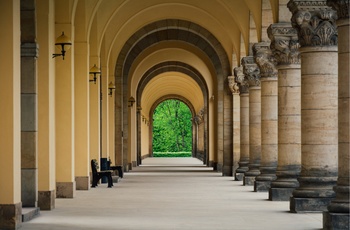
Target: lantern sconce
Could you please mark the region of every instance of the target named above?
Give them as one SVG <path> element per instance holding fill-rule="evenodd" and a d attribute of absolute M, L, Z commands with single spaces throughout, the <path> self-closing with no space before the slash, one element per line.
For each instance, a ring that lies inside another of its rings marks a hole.
<path fill-rule="evenodd" d="M 113 91 L 113 89 L 114 91 L 116 87 L 115 86 L 112 81 L 111 81 L 108 86 L 109 92 L 109 94 L 112 98 Z"/>
<path fill-rule="evenodd" d="M 94 75 L 93 80 L 89 80 L 89 82 L 94 82 L 95 85 L 96 83 L 97 78 L 96 76 L 97 74 L 101 74 L 101 71 L 100 70 L 96 65 L 95 63 L 94 66 L 90 69 L 89 74 L 93 74 Z"/>
<path fill-rule="evenodd" d="M 135 101 L 134 97 L 131 96 L 128 101 L 128 107 L 132 107 L 135 102 Z"/>
<path fill-rule="evenodd" d="M 61 49 L 61 53 L 55 54 L 53 54 L 52 58 L 54 58 L 58 56 L 62 56 L 62 57 L 64 61 L 65 54 L 67 50 L 71 47 L 72 43 L 70 39 L 62 32 L 62 34 L 56 39 L 55 46 L 60 48 Z M 66 50 L 65 48 L 66 46 Z"/>

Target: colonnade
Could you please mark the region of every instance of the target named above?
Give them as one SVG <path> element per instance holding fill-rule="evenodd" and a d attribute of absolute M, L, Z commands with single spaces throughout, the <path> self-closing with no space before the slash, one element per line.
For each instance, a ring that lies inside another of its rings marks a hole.
<path fill-rule="evenodd" d="M 290 201 L 290 212 L 323 212 L 324 229 L 345 229 L 349 227 L 349 90 L 349 1 L 312 1 L 290 0 L 287 6 L 292 14 L 291 23 L 283 21 L 270 25 L 267 31 L 271 43 L 261 42 L 253 44 L 252 56 L 243 57 L 241 62 L 242 66 L 234 68 L 235 80 L 240 90 L 240 122 L 240 166 L 235 173 L 236 180 L 243 180 L 243 186 L 254 186 L 254 192 L 268 191 L 270 201 Z"/>

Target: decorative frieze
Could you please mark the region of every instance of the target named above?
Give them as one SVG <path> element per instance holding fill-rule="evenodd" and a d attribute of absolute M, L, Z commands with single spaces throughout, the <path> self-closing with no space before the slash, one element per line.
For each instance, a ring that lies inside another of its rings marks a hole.
<path fill-rule="evenodd" d="M 253 56 L 246 56 L 248 57 L 243 57 L 241 63 L 243 67 L 243 72 L 245 76 L 245 80 L 246 80 L 249 86 L 249 87 L 260 86 L 260 70 L 257 64 L 255 63 L 254 58 Z"/>
<path fill-rule="evenodd" d="M 348 0 L 327 0 L 327 5 L 331 7 L 335 10 L 337 11 L 338 20 L 341 19 L 348 19 L 349 17 L 349 5 L 350 1 Z"/>
<path fill-rule="evenodd" d="M 336 11 L 327 6 L 326 1 L 319 1 L 291 0 L 287 5 L 289 9 L 293 15 L 291 19 L 292 26 L 298 30 L 298 34 L 301 47 L 331 46 L 336 46 L 338 42 L 337 39 L 337 32 L 336 25 L 337 15 Z"/>
<path fill-rule="evenodd" d="M 300 64 L 300 57 L 299 46 L 300 48 L 297 32 L 297 30 L 292 27 L 290 23 L 275 23 L 277 24 L 272 24 L 268 27 L 267 32 L 269 37 L 271 41 L 270 48 L 276 61 L 276 65 L 283 65 Z"/>
<path fill-rule="evenodd" d="M 228 85 L 230 90 L 232 94 L 239 94 L 239 88 L 238 84 L 235 80 L 235 77 L 233 76 L 228 76 Z"/>
<path fill-rule="evenodd" d="M 259 43 L 254 44 L 253 48 L 253 52 L 255 61 L 259 67 L 260 71 L 260 74 L 261 78 L 268 78 L 266 77 L 273 78 L 277 78 L 277 75 L 276 62 L 272 54 L 271 50 L 269 46 L 269 43 L 263 42 Z"/>
<path fill-rule="evenodd" d="M 239 89 L 240 94 L 249 93 L 249 87 L 248 83 L 245 78 L 245 76 L 243 72 L 243 67 L 242 66 L 234 68 L 234 71 L 235 81 L 238 83 Z"/>

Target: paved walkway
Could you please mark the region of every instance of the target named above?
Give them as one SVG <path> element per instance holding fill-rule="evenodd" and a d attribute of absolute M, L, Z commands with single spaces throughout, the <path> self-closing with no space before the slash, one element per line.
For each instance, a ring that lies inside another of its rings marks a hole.
<path fill-rule="evenodd" d="M 23 224 L 22 229 L 41 230 L 56 230 L 60 229 L 73 230 L 102 229 L 107 230 L 113 229 L 130 230 L 210 230 L 239 230 L 262 229 L 291 230 L 306 229 L 313 230 L 322 228 L 322 214 L 297 214 L 289 213 L 289 202 L 272 202 L 267 200 L 268 194 L 253 192 L 253 186 L 242 186 L 242 182 L 234 181 L 232 177 L 222 177 L 220 173 L 213 172 L 211 168 L 203 166 L 199 160 L 190 158 L 148 158 L 143 161 L 143 165 L 134 169 L 130 172 L 126 173 L 124 178 L 112 188 L 107 188 L 106 183 L 88 191 L 77 191 L 75 199 L 56 199 L 56 209 L 49 211 L 41 211 L 41 215 L 35 219 Z"/>

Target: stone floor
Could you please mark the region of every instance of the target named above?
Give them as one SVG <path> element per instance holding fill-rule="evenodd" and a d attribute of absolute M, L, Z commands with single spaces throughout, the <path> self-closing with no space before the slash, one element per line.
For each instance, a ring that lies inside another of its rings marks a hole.
<path fill-rule="evenodd" d="M 149 158 L 144 160 L 142 165 L 125 174 L 124 178 L 112 188 L 107 188 L 106 183 L 87 191 L 77 191 L 75 199 L 56 199 L 56 209 L 49 211 L 41 211 L 40 216 L 22 225 L 22 230 L 56 230 L 60 229 L 71 230 L 104 229 L 140 230 L 144 229 L 151 230 L 187 230 L 260 229 L 268 229 L 289 230 L 308 229 L 313 230 L 322 228 L 322 213 L 299 214 L 289 213 L 289 202 L 272 202 L 267 200 L 268 194 L 253 192 L 253 186 L 242 186 L 242 182 L 234 181 L 232 177 L 222 177 L 220 173 L 214 172 L 196 159 L 188 158 Z"/>

